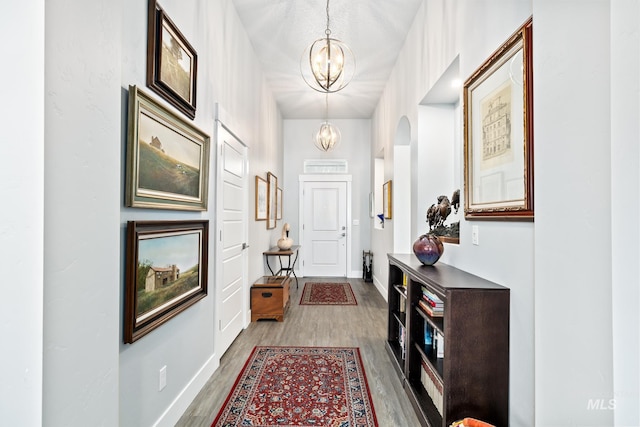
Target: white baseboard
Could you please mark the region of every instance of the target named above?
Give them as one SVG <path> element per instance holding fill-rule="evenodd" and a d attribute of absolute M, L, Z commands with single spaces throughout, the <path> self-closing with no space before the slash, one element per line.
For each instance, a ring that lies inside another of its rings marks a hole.
<path fill-rule="evenodd" d="M 388 298 L 388 291 L 374 274 L 373 279 L 373 281 L 376 288 L 382 296 L 386 302 Z"/>
<path fill-rule="evenodd" d="M 173 427 L 184 413 L 211 376 L 218 368 L 220 364 L 220 358 L 214 353 L 201 368 L 192 379 L 178 395 L 171 404 L 154 424 L 154 427 Z"/>
<path fill-rule="evenodd" d="M 351 278 L 362 278 L 363 273 L 362 270 L 354 270 L 353 272 L 352 270 L 348 277 Z"/>

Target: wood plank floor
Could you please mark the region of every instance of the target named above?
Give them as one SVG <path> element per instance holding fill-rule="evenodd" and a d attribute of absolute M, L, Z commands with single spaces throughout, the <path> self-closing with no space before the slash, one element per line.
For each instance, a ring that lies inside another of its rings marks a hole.
<path fill-rule="evenodd" d="M 299 302 L 305 281 L 344 282 L 341 278 L 322 279 L 318 278 L 306 278 L 299 281 L 299 290 L 292 281 L 290 306 L 283 322 L 261 321 L 252 323 L 237 338 L 221 359 L 220 365 L 176 425 L 182 427 L 210 427 L 254 346 L 334 346 L 359 347 L 363 361 L 376 414 L 380 427 L 411 427 L 420 425 L 392 365 L 385 347 L 387 324 L 387 304 L 372 283 L 366 283 L 359 279 L 346 279 L 351 285 L 358 302 L 357 306 L 300 306 Z"/>

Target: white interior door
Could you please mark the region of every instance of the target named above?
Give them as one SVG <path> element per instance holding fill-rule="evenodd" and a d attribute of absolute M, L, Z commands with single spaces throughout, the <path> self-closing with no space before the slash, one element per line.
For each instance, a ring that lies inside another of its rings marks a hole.
<path fill-rule="evenodd" d="M 303 270 L 305 276 L 347 277 L 347 182 L 303 182 Z"/>
<path fill-rule="evenodd" d="M 247 148 L 222 126 L 218 123 L 218 147 L 219 151 L 218 172 L 218 231 L 217 235 L 218 243 L 216 285 L 217 317 L 218 321 L 216 343 L 216 351 L 221 357 L 243 328 L 247 309 L 247 260 L 246 247 L 248 199 L 247 194 Z"/>

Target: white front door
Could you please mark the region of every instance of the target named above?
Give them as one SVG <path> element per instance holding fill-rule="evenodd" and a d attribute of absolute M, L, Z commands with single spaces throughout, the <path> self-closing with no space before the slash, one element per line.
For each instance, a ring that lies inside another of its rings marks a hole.
<path fill-rule="evenodd" d="M 303 182 L 303 189 L 303 270 L 305 276 L 347 277 L 347 182 Z"/>
<path fill-rule="evenodd" d="M 218 122 L 218 148 L 219 152 L 218 173 L 218 224 L 217 237 L 218 243 L 216 284 L 217 334 L 215 341 L 216 351 L 221 357 L 243 328 L 247 309 L 247 261 L 246 246 L 248 201 L 247 192 L 247 148 L 222 126 Z"/>

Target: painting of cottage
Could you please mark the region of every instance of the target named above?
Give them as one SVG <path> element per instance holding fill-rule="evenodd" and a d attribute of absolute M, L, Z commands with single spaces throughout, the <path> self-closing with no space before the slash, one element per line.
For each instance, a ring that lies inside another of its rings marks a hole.
<path fill-rule="evenodd" d="M 162 287 L 167 285 L 170 282 L 175 282 L 179 277 L 179 270 L 175 264 L 169 267 L 158 267 L 150 266 L 146 277 L 145 284 L 145 292 L 151 292 Z"/>
<path fill-rule="evenodd" d="M 151 315 L 193 292 L 197 292 L 200 287 L 200 257 L 201 234 L 198 230 L 158 235 L 150 235 L 140 240 L 137 275 L 136 315 L 139 316 L 139 320 Z"/>

